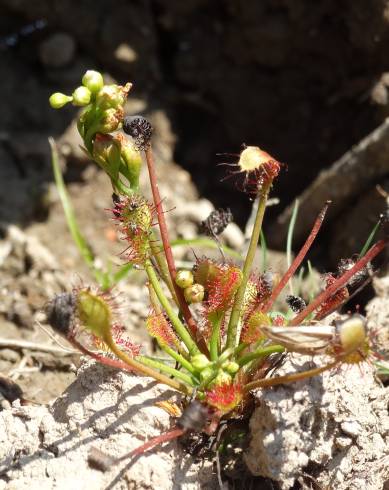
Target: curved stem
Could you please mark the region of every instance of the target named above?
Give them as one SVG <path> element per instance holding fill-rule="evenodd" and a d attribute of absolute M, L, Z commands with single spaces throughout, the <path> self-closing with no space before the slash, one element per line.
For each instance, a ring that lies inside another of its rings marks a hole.
<path fill-rule="evenodd" d="M 327 370 L 331 369 L 337 365 L 341 362 L 344 356 L 341 357 L 332 362 L 322 367 L 316 368 L 299 373 L 282 376 L 271 378 L 262 379 L 250 382 L 243 387 L 243 392 L 246 393 L 254 389 L 268 387 L 293 382 L 306 379 L 317 375 L 322 373 Z"/>
<path fill-rule="evenodd" d="M 160 345 L 161 349 L 163 350 L 183 367 L 192 374 L 195 376 L 196 372 L 194 368 L 191 363 L 180 354 L 170 347 L 165 345 Z"/>
<path fill-rule="evenodd" d="M 243 356 L 237 361 L 238 363 L 241 367 L 250 362 L 253 360 L 262 358 L 274 353 L 280 353 L 285 351 L 285 347 L 284 347 L 280 345 L 271 345 L 266 347 L 258 349 Z"/>
<path fill-rule="evenodd" d="M 192 378 L 188 375 L 160 361 L 155 360 L 151 358 L 143 356 L 137 356 L 137 360 L 146 366 L 150 366 L 151 367 L 159 370 L 177 378 L 180 379 L 191 386 L 194 386 L 194 382 Z"/>
<path fill-rule="evenodd" d="M 145 262 L 145 269 L 148 276 L 150 282 L 156 294 L 161 305 L 165 311 L 169 318 L 176 332 L 184 343 L 188 349 L 191 355 L 199 354 L 200 352 L 196 344 L 193 340 L 190 334 L 173 309 L 165 295 L 158 280 L 158 278 L 152 265 L 150 261 Z"/>
<path fill-rule="evenodd" d="M 114 359 L 107 358 L 89 350 L 83 346 L 76 339 L 69 339 L 72 345 L 81 351 L 82 353 L 91 357 L 100 363 L 118 369 L 122 369 L 154 378 L 157 381 L 172 387 L 172 388 L 185 394 L 191 394 L 192 390 L 187 386 L 172 379 L 142 364 L 131 358 L 118 348 L 111 337 L 111 340 L 108 344 L 107 339 L 104 340 L 112 351 L 121 361 L 118 361 Z"/>
<path fill-rule="evenodd" d="M 243 272 L 241 283 L 235 296 L 235 300 L 232 309 L 227 332 L 227 337 L 226 348 L 234 348 L 236 345 L 237 330 L 243 304 L 244 296 L 256 250 L 259 239 L 268 196 L 271 185 L 271 181 L 260 190 L 257 212 L 249 246 L 242 272 Z"/>

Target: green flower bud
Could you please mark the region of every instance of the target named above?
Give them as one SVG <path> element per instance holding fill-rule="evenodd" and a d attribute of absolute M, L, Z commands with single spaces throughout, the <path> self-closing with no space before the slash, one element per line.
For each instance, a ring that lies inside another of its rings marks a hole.
<path fill-rule="evenodd" d="M 181 288 L 184 289 L 189 287 L 193 285 L 194 280 L 192 271 L 187 270 L 179 270 L 176 275 L 175 280 L 176 284 Z"/>
<path fill-rule="evenodd" d="M 204 287 L 200 284 L 196 283 L 189 287 L 188 287 L 184 290 L 184 294 L 185 300 L 189 303 L 198 303 L 204 300 Z"/>
<path fill-rule="evenodd" d="M 114 183 L 118 178 L 119 170 L 121 161 L 120 158 L 120 146 L 111 135 L 105 135 L 98 133 L 93 143 L 93 150 L 92 155 L 97 164 L 109 175 Z"/>
<path fill-rule="evenodd" d="M 207 380 L 212 378 L 215 374 L 215 370 L 211 367 L 205 367 L 200 373 L 200 381 L 203 382 Z"/>
<path fill-rule="evenodd" d="M 92 94 L 96 93 L 102 88 L 104 84 L 103 77 L 100 72 L 99 72 L 92 70 L 87 70 L 82 79 L 82 84 L 89 89 Z"/>
<path fill-rule="evenodd" d="M 122 158 L 125 164 L 126 165 L 121 167 L 121 172 L 126 178 L 130 184 L 131 189 L 138 190 L 139 186 L 139 178 L 142 164 L 142 160 L 140 152 L 136 150 L 133 144 L 128 141 L 124 135 L 118 134 L 116 137 L 119 142 L 120 140 Z"/>
<path fill-rule="evenodd" d="M 209 366 L 210 362 L 207 357 L 203 354 L 199 354 L 194 356 L 193 356 L 190 361 L 192 365 L 197 371 L 201 371 L 208 366 Z"/>
<path fill-rule="evenodd" d="M 84 106 L 88 104 L 89 104 L 91 97 L 91 93 L 89 89 L 83 86 L 78 86 L 75 90 L 72 95 L 73 95 L 73 105 L 78 106 Z"/>
<path fill-rule="evenodd" d="M 58 92 L 56 92 L 51 95 L 49 99 L 49 103 L 51 107 L 55 109 L 59 109 L 63 107 L 65 105 L 73 100 L 73 98 L 62 93 Z"/>
<path fill-rule="evenodd" d="M 237 373 L 240 367 L 238 363 L 232 361 L 228 361 L 224 363 L 223 363 L 222 367 L 228 374 L 233 375 Z"/>

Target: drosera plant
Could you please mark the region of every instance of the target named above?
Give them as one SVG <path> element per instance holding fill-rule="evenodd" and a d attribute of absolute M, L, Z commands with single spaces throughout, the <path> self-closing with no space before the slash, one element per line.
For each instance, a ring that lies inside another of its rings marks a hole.
<path fill-rule="evenodd" d="M 82 352 L 103 364 L 150 377 L 180 392 L 191 402 L 174 430 L 147 443 L 132 454 L 137 454 L 187 431 L 214 431 L 220 421 L 242 413 L 246 410 L 253 390 L 301 380 L 317 375 L 342 363 L 358 363 L 367 359 L 371 351 L 365 320 L 359 315 L 352 315 L 334 324 L 325 321 L 326 316 L 342 306 L 350 296 L 349 288 L 355 278 L 368 268 L 371 262 L 387 245 L 387 239 L 368 244 L 358 258 L 335 274 L 327 275 L 323 290 L 307 304 L 290 294 L 289 301 L 293 314 L 286 316 L 274 310 L 274 305 L 281 292 L 290 282 L 303 262 L 319 231 L 330 203 L 326 203 L 320 212 L 305 243 L 281 279 L 277 282 L 269 271 L 256 272 L 255 253 L 260 237 L 268 196 L 281 169 L 280 163 L 257 146 L 248 146 L 243 149 L 233 171 L 243 176 L 243 186 L 250 196 L 256 198 L 256 218 L 247 252 L 242 267 L 221 253 L 220 261 L 204 256 L 196 259 L 191 270 L 177 270 L 165 218 L 162 198 L 159 191 L 152 148 L 153 127 L 144 117 L 124 115 L 124 103 L 132 85 L 104 84 L 102 74 L 88 70 L 71 96 L 55 93 L 50 98 L 51 107 L 58 109 L 69 103 L 83 108 L 78 117 L 78 128 L 86 154 L 106 173 L 112 185 L 113 197 L 112 215 L 127 245 L 123 253 L 125 272 L 108 275 L 94 268 L 93 257 L 77 226 L 60 172 L 55 144 L 51 142 L 56 180 L 72 234 L 85 259 L 95 273 L 98 286 L 80 287 L 56 296 L 45 306 L 48 322 Z M 123 340 L 120 319 L 113 295 L 115 282 L 124 278 L 129 267 L 146 274 L 151 308 L 144 326 L 165 354 L 164 358 L 142 355 L 140 347 Z M 267 377 L 282 353 L 288 352 L 328 355 L 328 361 L 316 368 L 279 377 Z M 230 220 L 230 216 L 221 212 L 205 222 L 213 239 Z M 138 184 L 143 157 L 146 162 L 153 199 L 149 203 Z M 80 333 L 87 331 L 94 339 L 94 348 L 87 347 Z M 200 407 L 207 416 L 188 424 L 196 411 L 193 406 Z M 193 303 L 198 305 L 196 317 L 192 308 Z"/>

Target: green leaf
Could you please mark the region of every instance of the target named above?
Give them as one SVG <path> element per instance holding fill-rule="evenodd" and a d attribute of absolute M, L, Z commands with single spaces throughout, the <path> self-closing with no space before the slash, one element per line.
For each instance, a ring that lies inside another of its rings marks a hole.
<path fill-rule="evenodd" d="M 366 253 L 370 247 L 371 244 L 381 223 L 380 220 L 379 220 L 373 228 L 360 253 L 358 257 L 358 259 L 362 258 Z"/>
<path fill-rule="evenodd" d="M 74 241 L 81 255 L 88 267 L 89 267 L 98 283 L 103 287 L 107 284 L 107 275 L 102 271 L 96 268 L 94 264 L 95 257 L 90 247 L 81 232 L 77 223 L 73 208 L 63 179 L 59 164 L 57 147 L 53 138 L 49 138 L 49 142 L 51 149 L 53 171 L 56 185 L 62 205 L 69 230 Z"/>
<path fill-rule="evenodd" d="M 172 247 L 179 246 L 196 246 L 206 248 L 216 249 L 220 247 L 212 240 L 207 238 L 196 238 L 194 239 L 177 239 L 172 241 L 171 244 Z M 241 260 L 243 259 L 241 255 L 237 252 L 229 247 L 222 245 L 222 249 L 226 254 Z"/>

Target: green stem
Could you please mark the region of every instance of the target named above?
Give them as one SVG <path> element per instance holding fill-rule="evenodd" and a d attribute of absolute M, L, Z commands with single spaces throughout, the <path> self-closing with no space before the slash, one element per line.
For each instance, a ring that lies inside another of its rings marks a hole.
<path fill-rule="evenodd" d="M 243 304 L 245 292 L 256 250 L 259 239 L 268 196 L 271 185 L 271 181 L 260 190 L 257 212 L 249 246 L 242 272 L 243 272 L 242 280 L 235 297 L 234 305 L 233 305 L 228 326 L 226 348 L 233 348 L 236 346 L 238 325 Z"/>
<path fill-rule="evenodd" d="M 191 363 L 187 360 L 179 353 L 170 347 L 166 345 L 162 345 L 160 344 L 161 349 L 163 350 L 180 364 L 188 371 L 195 376 L 196 372 Z"/>
<path fill-rule="evenodd" d="M 238 363 L 241 367 L 250 362 L 253 360 L 262 358 L 274 353 L 277 353 L 284 352 L 286 348 L 280 345 L 271 345 L 266 347 L 258 349 L 243 356 L 238 360 Z"/>
<path fill-rule="evenodd" d="M 263 388 L 298 381 L 306 379 L 315 376 L 324 372 L 334 367 L 340 363 L 344 358 L 343 356 L 330 363 L 322 367 L 316 368 L 302 372 L 283 376 L 279 376 L 274 378 L 268 378 L 256 380 L 251 382 L 247 384 L 243 387 L 243 392 L 246 393 L 254 389 Z"/>
<path fill-rule="evenodd" d="M 152 368 L 154 368 L 171 375 L 183 381 L 191 386 L 195 386 L 194 380 L 188 375 L 160 361 L 155 360 L 144 356 L 137 356 L 137 360 L 143 364 Z"/>
<path fill-rule="evenodd" d="M 169 318 L 176 332 L 181 339 L 189 350 L 190 355 L 195 355 L 200 353 L 200 352 L 196 344 L 192 338 L 190 334 L 173 309 L 169 301 L 165 295 L 159 282 L 155 271 L 149 259 L 145 264 L 145 270 L 148 276 L 150 282 L 156 294 L 161 305 L 165 311 Z"/>
<path fill-rule="evenodd" d="M 220 350 L 220 330 L 223 318 L 223 312 L 219 312 L 215 314 L 215 318 L 211 318 L 212 327 L 212 331 L 210 343 L 210 353 L 211 361 L 216 361 L 218 358 Z"/>
<path fill-rule="evenodd" d="M 190 394 L 192 391 L 189 387 L 172 379 L 134 359 L 128 356 L 124 351 L 120 350 L 113 340 L 111 336 L 103 339 L 113 353 L 122 361 L 130 367 L 135 371 L 142 374 L 146 376 L 150 376 L 158 381 L 186 394 Z"/>
<path fill-rule="evenodd" d="M 163 249 L 157 241 L 155 234 L 152 231 L 149 243 L 150 245 L 151 251 L 158 265 L 158 271 L 162 279 L 168 287 L 174 301 L 179 308 L 179 304 L 176 296 L 175 291 L 169 272 L 167 264 L 166 259 L 163 253 Z"/>

